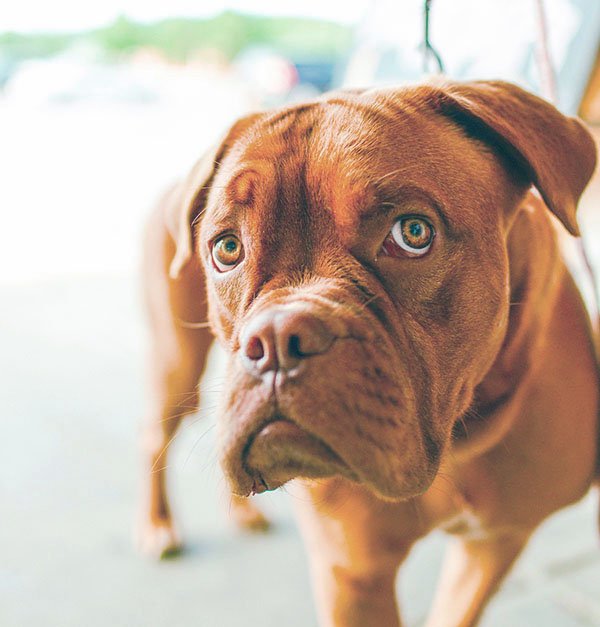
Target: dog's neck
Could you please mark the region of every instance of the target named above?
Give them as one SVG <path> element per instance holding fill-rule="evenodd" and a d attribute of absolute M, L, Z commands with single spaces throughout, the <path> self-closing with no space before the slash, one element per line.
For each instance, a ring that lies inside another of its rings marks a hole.
<path fill-rule="evenodd" d="M 555 230 L 543 201 L 529 193 L 514 218 L 507 240 L 510 274 L 510 311 L 507 332 L 500 350 L 491 368 L 476 389 L 472 406 L 454 427 L 454 442 L 458 453 L 467 455 L 489 449 L 508 432 L 519 413 L 519 399 L 534 374 L 534 364 L 544 362 L 536 357 L 543 348 L 542 340 L 554 315 L 554 306 L 567 271 L 559 251 Z"/>

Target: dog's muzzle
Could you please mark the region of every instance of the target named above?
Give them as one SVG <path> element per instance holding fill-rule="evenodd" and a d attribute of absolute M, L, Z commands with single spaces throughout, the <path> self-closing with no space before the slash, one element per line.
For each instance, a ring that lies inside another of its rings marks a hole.
<path fill-rule="evenodd" d="M 337 338 L 327 324 L 316 315 L 299 306 L 285 305 L 270 308 L 255 315 L 244 328 L 240 339 L 242 364 L 250 374 L 266 381 L 271 377 L 286 378 L 299 377 L 311 357 L 326 354 Z M 307 477 L 334 474 L 346 466 L 330 447 L 317 437 L 284 416 L 274 416 L 249 437 L 243 453 L 243 465 L 253 478 L 252 492 L 261 492 L 275 488 L 300 475 Z"/>
<path fill-rule="evenodd" d="M 386 498 L 404 498 L 420 492 L 425 479 L 430 477 L 430 465 L 423 451 L 421 431 L 408 393 L 409 378 L 386 331 L 369 312 L 348 299 L 345 303 L 336 293 L 337 299 L 309 295 L 302 300 L 264 303 L 250 315 L 238 335 L 238 349 L 231 356 L 228 393 L 220 409 L 221 462 L 232 491 L 241 496 L 275 489 L 295 478 L 317 479 L 338 476 L 367 485 Z"/>

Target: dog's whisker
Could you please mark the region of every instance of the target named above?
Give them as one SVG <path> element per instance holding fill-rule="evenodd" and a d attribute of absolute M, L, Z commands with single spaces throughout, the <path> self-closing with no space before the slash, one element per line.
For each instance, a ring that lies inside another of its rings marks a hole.
<path fill-rule="evenodd" d="M 198 213 L 192 221 L 191 223 L 191 227 L 197 226 L 196 225 L 201 218 L 204 213 L 204 208 L 202 211 L 198 212 Z M 203 189 L 205 188 L 200 188 Z"/>
<path fill-rule="evenodd" d="M 170 397 L 171 397 L 175 398 L 180 397 L 184 399 L 193 397 L 195 395 L 195 391 L 185 391 L 187 392 L 175 393 L 170 393 Z"/>
<path fill-rule="evenodd" d="M 150 474 L 154 474 L 162 472 L 167 470 L 172 466 L 168 465 L 165 465 L 158 468 L 152 468 L 150 472 Z"/>
<path fill-rule="evenodd" d="M 380 295 L 372 295 L 372 296 L 365 301 L 365 302 L 361 303 L 360 308 L 361 311 L 367 309 L 369 305 L 379 299 L 380 299 Z"/>
<path fill-rule="evenodd" d="M 169 447 L 176 438 L 178 434 L 177 430 L 164 446 L 159 454 L 156 459 L 151 468 L 151 472 L 153 473 L 157 465 L 163 456 L 167 451 Z"/>
<path fill-rule="evenodd" d="M 188 329 L 210 329 L 210 324 L 208 321 L 200 322 L 191 322 L 183 320 L 184 319 L 177 318 L 177 323 L 181 326 Z"/>
<path fill-rule="evenodd" d="M 190 450 L 185 460 L 184 461 L 182 468 L 186 468 L 185 467 L 192 454 L 200 442 L 200 441 L 217 425 L 213 424 L 207 428 L 196 440 Z"/>
<path fill-rule="evenodd" d="M 211 467 L 213 474 L 216 469 L 218 465 L 218 458 L 216 452 L 212 451 L 207 456 L 205 463 L 201 466 L 200 470 L 201 474 L 207 472 Z"/>
<path fill-rule="evenodd" d="M 423 167 L 419 164 L 409 164 L 402 167 L 387 173 L 384 175 L 374 180 L 372 184 L 376 185 L 380 183 L 386 179 L 395 175 L 405 174 L 410 172 L 419 171 Z"/>
<path fill-rule="evenodd" d="M 152 422 L 159 424 L 182 420 L 184 417 L 190 416 L 194 414 L 198 411 L 198 407 L 195 405 L 191 405 L 188 407 L 183 407 L 179 412 L 172 414 L 166 417 Z"/>
<path fill-rule="evenodd" d="M 458 487 L 456 483 L 451 476 L 446 473 L 442 471 L 438 471 L 437 476 L 443 481 L 440 483 L 446 483 L 445 487 L 439 483 L 436 483 L 431 486 L 430 489 L 450 498 L 458 491 Z"/>

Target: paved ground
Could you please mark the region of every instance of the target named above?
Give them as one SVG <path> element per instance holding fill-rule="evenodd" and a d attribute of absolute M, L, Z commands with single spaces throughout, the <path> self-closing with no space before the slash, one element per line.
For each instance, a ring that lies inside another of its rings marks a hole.
<path fill-rule="evenodd" d="M 219 384 L 218 354 L 202 387 L 206 389 L 204 419 L 190 422 L 179 437 L 172 465 L 177 510 L 191 551 L 179 560 L 155 565 L 134 555 L 130 541 L 137 482 L 136 433 L 143 406 L 144 337 L 136 281 L 123 270 L 114 276 L 17 280 L 0 284 L 0 412 L 3 420 L 0 441 L 0 624 L 4 627 L 133 626 L 167 627 L 260 625 L 264 627 L 311 627 L 315 622 L 305 560 L 291 513 L 293 490 L 259 498 L 276 523 L 273 533 L 259 538 L 238 534 L 227 521 L 227 492 L 214 459 L 210 413 Z M 597 495 L 592 496 L 549 520 L 538 533 L 484 619 L 484 627 L 600 626 L 600 552 L 596 525 Z M 445 540 L 437 534 L 418 545 L 398 585 L 409 626 L 420 624 L 429 601 Z M 598 191 L 588 196 L 584 215 L 587 232 L 599 235 Z M 60 222 L 46 236 L 57 238 L 57 247 L 69 246 Z M 118 215 L 107 206 L 106 215 L 97 213 L 97 219 L 118 221 Z M 110 244 L 112 255 L 121 243 L 118 238 Z M 597 266 L 600 252 L 597 245 L 592 248 Z M 44 263 L 38 255 L 35 267 Z M 52 226 L 46 216 L 41 223 Z"/>

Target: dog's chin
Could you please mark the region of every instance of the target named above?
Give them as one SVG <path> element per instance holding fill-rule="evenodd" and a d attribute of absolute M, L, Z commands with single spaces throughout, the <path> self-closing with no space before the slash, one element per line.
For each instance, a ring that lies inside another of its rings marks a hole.
<path fill-rule="evenodd" d="M 353 480 L 358 480 L 357 475 L 339 455 L 321 439 L 286 418 L 276 417 L 262 425 L 249 439 L 242 454 L 242 474 L 251 478 L 250 493 L 259 493 L 276 489 L 295 478 L 317 479 L 338 475 Z M 247 493 L 248 480 L 246 476 L 242 476 L 240 481 L 234 481 L 233 489 L 239 493 Z"/>
<path fill-rule="evenodd" d="M 277 489 L 293 479 L 321 479 L 340 477 L 365 486 L 381 499 L 397 501 L 409 499 L 425 492 L 433 480 L 436 469 L 431 464 L 425 463 L 407 473 L 394 473 L 392 464 L 384 469 L 370 468 L 354 468 L 321 438 L 288 419 L 278 416 L 266 420 L 251 434 L 242 450 L 235 455 L 236 461 L 230 458 L 226 464 L 229 483 L 233 493 L 240 496 L 247 496 Z"/>
<path fill-rule="evenodd" d="M 377 476 L 373 476 L 363 479 L 362 483 L 366 487 L 378 497 L 383 500 L 395 502 L 404 501 L 420 496 L 426 492 L 433 482 L 437 474 L 438 464 L 425 461 L 414 471 L 408 472 L 400 477 L 390 477 L 383 473 Z"/>

